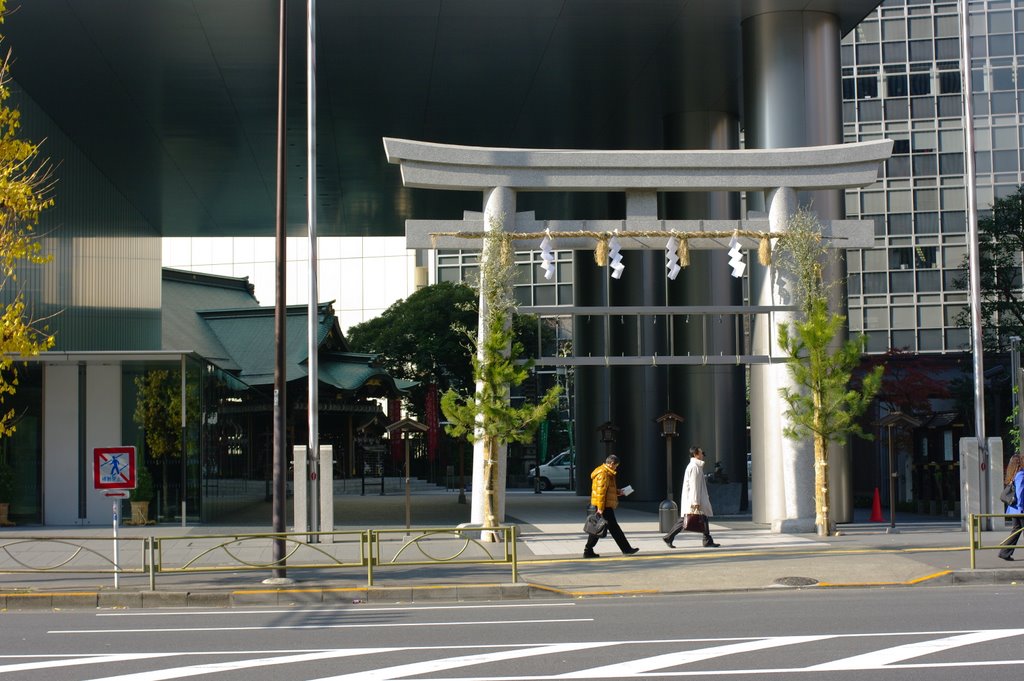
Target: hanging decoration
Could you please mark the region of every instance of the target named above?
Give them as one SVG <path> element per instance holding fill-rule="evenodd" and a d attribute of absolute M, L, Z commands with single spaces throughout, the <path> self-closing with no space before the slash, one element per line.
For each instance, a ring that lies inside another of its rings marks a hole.
<path fill-rule="evenodd" d="M 620 251 L 621 246 L 617 236 L 612 236 L 608 243 L 609 247 L 609 252 L 608 256 L 610 260 L 610 266 L 613 271 L 611 275 L 613 279 L 620 279 L 625 268 L 622 262 L 622 257 Z"/>
<path fill-rule="evenodd" d="M 544 272 L 544 279 L 550 280 L 554 277 L 555 265 L 554 266 L 555 257 L 553 251 L 549 230 L 546 230 L 544 238 L 540 244 L 541 268 Z"/>
<path fill-rule="evenodd" d="M 601 267 L 607 266 L 609 245 L 608 240 L 608 235 L 599 236 L 595 249 L 594 255 L 595 263 Z"/>
<path fill-rule="evenodd" d="M 681 269 L 680 264 L 680 258 L 678 252 L 680 248 L 680 242 L 674 235 L 668 238 L 666 246 L 666 260 L 667 276 L 669 280 L 675 280 Z"/>
<path fill-rule="evenodd" d="M 743 255 L 741 246 L 737 235 L 735 233 L 730 240 L 728 253 L 730 257 L 729 264 L 732 268 L 731 276 L 735 278 L 742 278 L 746 265 L 743 260 Z"/>
<path fill-rule="evenodd" d="M 504 233 L 503 250 L 511 252 L 513 241 L 540 240 L 541 264 L 546 279 L 552 279 L 554 274 L 554 262 L 553 243 L 555 239 L 562 238 L 574 239 L 589 238 L 595 241 L 594 260 L 599 267 L 610 266 L 612 270 L 612 278 L 620 279 L 625 268 L 622 262 L 620 237 L 649 238 L 666 238 L 666 276 L 674 280 L 680 270 L 690 265 L 689 239 L 719 239 L 730 238 L 728 254 L 733 277 L 742 277 L 746 269 L 740 237 L 758 241 L 758 262 L 765 267 L 771 266 L 772 248 L 770 239 L 779 238 L 783 234 L 750 230 L 684 232 L 659 230 L 632 230 L 624 232 L 601 232 L 585 230 L 573 231 L 552 231 L 548 228 L 543 232 L 524 233 Z M 450 237 L 465 239 L 484 238 L 484 233 L 479 232 L 460 231 L 456 232 L 434 232 L 430 234 L 433 248 L 437 249 L 437 238 Z M 675 254 L 675 264 L 670 254 L 672 250 Z"/>

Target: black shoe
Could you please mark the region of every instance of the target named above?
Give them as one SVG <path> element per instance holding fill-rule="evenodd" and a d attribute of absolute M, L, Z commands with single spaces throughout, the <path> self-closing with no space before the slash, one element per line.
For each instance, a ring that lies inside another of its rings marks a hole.
<path fill-rule="evenodd" d="M 662 539 L 669 548 L 675 548 L 673 543 L 670 539 L 666 537 L 662 537 Z"/>
<path fill-rule="evenodd" d="M 636 547 L 631 548 L 623 551 L 624 556 L 625 555 L 632 555 L 637 553 L 640 549 Z"/>
<path fill-rule="evenodd" d="M 1009 555 L 1004 555 L 1000 553 L 998 556 L 1000 558 L 1007 561 L 1014 561 L 1013 557 Z"/>
<path fill-rule="evenodd" d="M 585 558 L 599 558 L 600 556 L 593 551 L 591 550 L 585 550 L 583 556 Z"/>
<path fill-rule="evenodd" d="M 706 542 L 702 545 L 706 548 L 716 548 L 720 546 L 720 544 L 716 543 L 712 541 L 713 542 Z"/>

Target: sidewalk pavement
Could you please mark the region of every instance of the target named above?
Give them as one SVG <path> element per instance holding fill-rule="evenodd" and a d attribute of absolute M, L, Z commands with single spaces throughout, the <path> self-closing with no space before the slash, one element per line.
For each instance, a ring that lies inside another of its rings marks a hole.
<path fill-rule="evenodd" d="M 375 573 L 375 587 L 366 587 L 366 574 L 358 568 L 289 572 L 293 584 L 270 586 L 263 583 L 269 572 L 226 572 L 160 576 L 154 592 L 143 575 L 122 575 L 115 590 L 112 575 L 38 573 L 0 575 L 0 609 L 87 607 L 231 606 L 265 604 L 423 601 L 632 595 L 811 587 L 894 587 L 958 583 L 1024 583 L 1024 565 L 999 560 L 994 549 L 978 551 L 976 570 L 970 570 L 969 540 L 958 521 L 896 515 L 898 533 L 889 533 L 889 523 L 870 523 L 856 515 L 853 523 L 839 525 L 839 536 L 779 535 L 745 517 L 712 517 L 711 529 L 719 548 L 702 548 L 699 535 L 680 534 L 672 550 L 662 542 L 657 514 L 626 503 L 617 510 L 619 521 L 638 554 L 623 557 L 610 537 L 600 541 L 596 549 L 601 558 L 583 559 L 583 527 L 588 499 L 571 493 L 510 490 L 506 500 L 506 523 L 519 525 L 519 581 L 513 585 L 509 565 L 437 565 L 390 567 Z M 336 497 L 337 529 L 404 528 L 404 497 L 354 496 Z M 412 526 L 451 527 L 469 520 L 469 505 L 458 504 L 455 491 L 419 493 L 412 498 Z M 119 537 L 170 536 L 268 532 L 269 504 L 229 526 L 190 526 L 168 525 L 120 528 Z M 20 536 L 112 536 L 111 526 L 79 527 L 21 527 L 0 529 L 0 547 Z M 997 545 L 1009 530 L 984 532 L 983 545 Z"/>

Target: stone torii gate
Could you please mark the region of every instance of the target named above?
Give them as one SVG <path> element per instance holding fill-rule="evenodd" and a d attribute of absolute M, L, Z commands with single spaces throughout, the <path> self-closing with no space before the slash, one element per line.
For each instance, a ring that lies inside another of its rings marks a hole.
<path fill-rule="evenodd" d="M 407 220 L 406 228 L 408 248 L 479 248 L 485 231 L 497 228 L 537 240 L 543 230 L 586 233 L 590 236 L 559 236 L 558 249 L 591 249 L 594 244 L 593 233 L 617 234 L 623 249 L 663 249 L 666 235 L 685 232 L 690 249 L 728 248 L 724 234 L 740 232 L 742 248 L 758 248 L 752 233 L 777 235 L 786 231 L 788 219 L 797 211 L 797 191 L 858 188 L 875 182 L 880 166 L 891 154 L 891 140 L 791 149 L 614 151 L 483 148 L 384 138 L 388 162 L 400 165 L 405 187 L 483 192 L 483 212 L 466 214 L 457 227 L 461 234 L 437 236 L 453 229 L 452 221 Z M 784 439 L 785 416 L 781 413 L 779 388 L 792 385 L 774 332 L 779 324 L 793 321 L 793 308 L 786 304 L 783 273 L 771 265 L 751 268 L 750 306 L 721 308 L 721 313 L 754 313 L 751 354 L 722 361 L 751 363 L 751 423 L 753 460 L 762 474 L 754 491 L 764 497 L 755 508 L 754 521 L 771 523 L 774 532 L 813 532 L 815 528 L 813 445 Z M 719 192 L 764 191 L 768 218 L 737 220 L 659 220 L 657 206 L 658 192 Z M 532 213 L 516 213 L 516 193 L 521 192 L 624 192 L 626 200 L 625 220 L 538 221 Z M 872 247 L 872 221 L 822 220 L 823 236 L 829 245 L 838 249 Z M 663 365 L 707 362 L 708 358 L 681 356 L 625 357 L 606 356 L 598 361 L 605 366 L 643 363 Z M 474 447 L 472 522 L 482 523 L 483 449 Z M 829 484 L 835 488 L 848 472 L 835 465 Z M 596 358 L 566 358 L 546 363 L 580 364 Z M 504 489 L 498 488 L 498 519 L 504 519 Z M 498 481 L 506 479 L 505 451 L 499 457 Z M 599 308 L 570 308 L 570 314 L 595 314 Z M 566 315 L 566 307 L 550 309 Z"/>

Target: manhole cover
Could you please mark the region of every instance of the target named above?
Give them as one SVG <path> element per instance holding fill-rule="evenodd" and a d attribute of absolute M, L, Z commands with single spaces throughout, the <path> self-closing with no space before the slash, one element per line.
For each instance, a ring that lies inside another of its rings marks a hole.
<path fill-rule="evenodd" d="M 799 587 L 802 586 L 809 586 L 817 584 L 819 581 L 813 578 L 792 576 L 794 577 L 783 577 L 775 580 L 774 583 L 778 585 L 785 586 Z"/>

